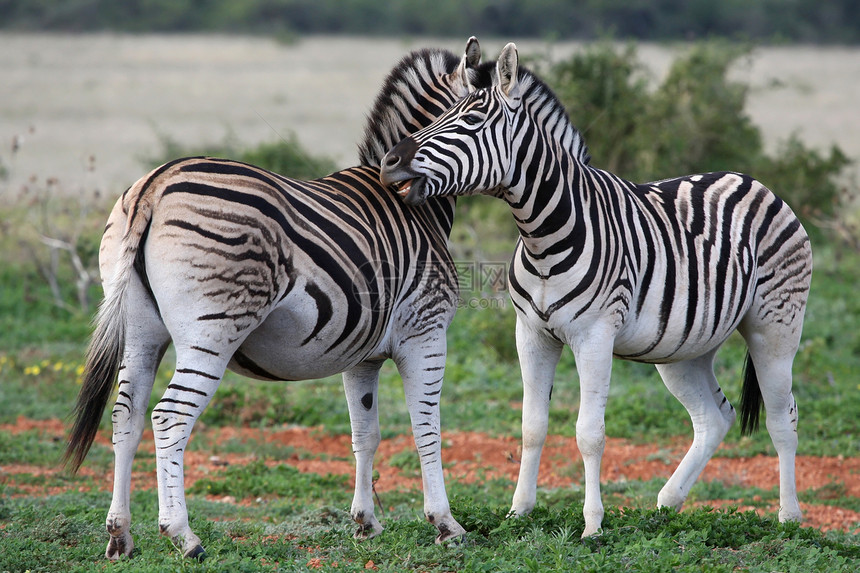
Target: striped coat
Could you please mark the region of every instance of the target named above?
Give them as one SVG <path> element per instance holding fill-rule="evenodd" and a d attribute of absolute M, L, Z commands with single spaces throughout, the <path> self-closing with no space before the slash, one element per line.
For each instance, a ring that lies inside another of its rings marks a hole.
<path fill-rule="evenodd" d="M 429 126 L 404 139 L 382 161 L 382 182 L 395 185 L 408 204 L 418 205 L 438 197 L 485 193 L 507 201 L 520 232 L 510 271 L 510 291 L 517 313 L 516 339 L 524 386 L 522 465 L 511 511 L 516 515 L 528 513 L 535 504 L 539 459 L 547 431 L 549 405 L 556 366 L 564 345 L 573 349 L 580 381 L 581 400 L 576 430 L 585 468 L 584 536 L 598 533 L 604 516 L 599 487 L 601 457 L 605 443 L 604 420 L 613 356 L 655 364 L 665 384 L 690 413 L 694 434 L 691 448 L 658 496 L 660 506 L 680 508 L 696 479 L 737 417 L 716 379 L 712 363 L 718 349 L 735 329 L 745 338 L 749 350 L 740 411 L 743 432 L 755 430 L 762 402 L 767 410 L 767 426 L 780 460 L 780 520 L 800 520 L 801 514 L 796 492 L 794 462 L 797 443 L 797 409 L 792 393 L 791 365 L 798 347 L 812 272 L 812 258 L 808 236 L 790 207 L 754 178 L 736 173 L 701 174 L 638 185 L 590 165 L 586 144 L 551 91 L 533 74 L 519 67 L 516 48 L 510 43 L 499 58 L 493 87 L 475 91 Z"/>
<path fill-rule="evenodd" d="M 372 459 L 380 440 L 376 394 L 380 366 L 391 357 L 401 373 L 424 480 L 425 516 L 438 529 L 440 542 L 465 532 L 451 514 L 442 475 L 439 406 L 446 355 L 445 333 L 456 309 L 457 277 L 446 244 L 453 220 L 454 198 L 441 198 L 418 210 L 406 208 L 379 183 L 378 161 L 387 144 L 426 124 L 466 93 L 478 78 L 479 46 L 472 37 L 462 59 L 442 50 L 422 50 L 405 57 L 388 77 L 372 111 L 361 155 L 365 164 L 313 181 L 300 181 L 232 160 L 190 157 L 165 164 L 133 184 L 115 204 L 101 243 L 100 266 L 105 292 L 89 352 L 66 459 L 76 470 L 86 455 L 113 387 L 118 383 L 118 396 L 112 413 L 115 466 L 113 498 L 107 519 L 109 559 L 132 554 L 129 499 L 132 461 L 141 436 L 155 372 L 169 343 L 176 349 L 176 371 L 151 416 L 156 448 L 160 528 L 188 557 L 202 556 L 202 543 L 188 525 L 183 478 L 183 454 L 194 423 L 213 396 L 226 369 L 267 381 L 318 378 L 341 372 L 350 413 L 356 462 L 356 483 L 351 515 L 359 525 L 356 538 L 371 537 L 383 530 L 375 516 L 372 492 Z"/>

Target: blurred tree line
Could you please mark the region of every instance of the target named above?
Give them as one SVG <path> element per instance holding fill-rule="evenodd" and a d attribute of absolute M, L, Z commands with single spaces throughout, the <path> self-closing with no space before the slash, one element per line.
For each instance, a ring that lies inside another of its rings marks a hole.
<path fill-rule="evenodd" d="M 573 124 L 582 132 L 592 158 L 591 165 L 640 183 L 711 171 L 733 171 L 746 173 L 758 179 L 791 206 L 817 244 L 821 239 L 834 245 L 837 255 L 842 249 L 860 251 L 860 194 L 850 158 L 835 144 L 826 149 L 811 147 L 797 133 L 778 143 L 775 153 L 766 151 L 762 134 L 745 109 L 751 86 L 731 77 L 730 70 L 750 54 L 751 48 L 722 41 L 697 42 L 676 57 L 665 77 L 657 84 L 633 46 L 598 40 L 560 61 L 549 61 L 544 57 L 525 57 L 523 62 L 544 80 L 565 107 Z M 473 201 L 458 201 L 457 220 L 451 242 L 455 255 L 466 260 L 482 260 L 508 251 L 518 232 L 511 223 L 507 205 L 499 201 Z"/>
<path fill-rule="evenodd" d="M 635 182 L 654 181 L 688 174 L 722 170 L 744 172 L 758 179 L 791 205 L 808 230 L 839 239 L 838 243 L 860 250 L 860 219 L 858 186 L 849 169 L 853 163 L 835 143 L 828 149 L 810 148 L 797 133 L 780 142 L 774 155 L 765 150 L 762 134 L 745 110 L 750 86 L 730 77 L 729 71 L 740 59 L 750 56 L 751 47 L 721 41 L 697 42 L 674 60 L 665 78 L 656 85 L 632 44 L 625 45 L 599 40 L 561 61 L 548 61 L 544 56 L 525 57 L 523 61 L 551 87 L 566 108 L 573 124 L 583 133 L 592 158 L 591 164 Z M 242 160 L 292 177 L 307 179 L 327 174 L 335 169 L 334 161 L 310 155 L 293 137 L 244 150 L 230 140 L 201 147 L 185 148 L 165 138 L 162 153 L 148 161 L 153 166 L 184 155 L 214 155 Z M 458 221 L 467 221 L 463 235 L 452 238 L 460 256 L 483 256 L 496 250 L 505 251 L 515 238 L 516 228 L 509 224 L 506 205 L 497 201 L 462 201 L 458 206 Z"/>
<path fill-rule="evenodd" d="M 608 35 L 639 40 L 689 40 L 713 37 L 746 38 L 761 42 L 857 43 L 860 39 L 860 3 L 855 0 L 555 0 L 397 0 L 386 2 L 374 0 L 106 0 L 0 0 L 0 29 L 26 31 L 207 32 L 279 34 L 336 33 L 371 35 L 401 35 L 536 37 L 546 39 L 591 39 Z"/>
<path fill-rule="evenodd" d="M 695 44 L 673 62 L 667 75 L 659 85 L 653 86 L 633 46 L 620 47 L 606 42 L 598 42 L 560 62 L 544 65 L 541 74 L 566 107 L 573 123 L 583 132 L 592 157 L 592 164 L 637 182 L 653 181 L 692 173 L 727 170 L 747 173 L 757 178 L 788 202 L 806 223 L 832 216 L 849 198 L 845 172 L 851 161 L 836 144 L 825 150 L 811 148 L 796 134 L 781 142 L 775 155 L 766 154 L 760 129 L 752 121 L 745 108 L 750 86 L 729 77 L 730 66 L 749 54 L 750 48 L 723 42 L 704 42 Z"/>

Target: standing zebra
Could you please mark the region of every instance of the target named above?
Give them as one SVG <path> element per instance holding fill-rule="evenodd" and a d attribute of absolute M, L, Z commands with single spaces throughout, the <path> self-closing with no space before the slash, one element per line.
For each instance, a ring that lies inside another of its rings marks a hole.
<path fill-rule="evenodd" d="M 422 50 L 405 57 L 389 75 L 371 113 L 360 153 L 364 166 L 348 169 L 314 181 L 298 181 L 239 162 L 208 158 L 185 158 L 162 165 L 131 186 L 117 202 L 109 218 L 100 248 L 100 266 L 105 292 L 87 357 L 86 368 L 65 460 L 75 472 L 85 459 L 118 376 L 118 396 L 112 413 L 115 466 L 113 497 L 106 523 L 110 537 L 105 556 L 112 560 L 132 552 L 129 499 L 132 463 L 142 433 L 155 373 L 169 342 L 176 350 L 176 372 L 151 415 L 156 449 L 160 531 L 190 557 L 203 555 L 200 539 L 189 529 L 183 482 L 183 454 L 193 426 L 215 392 L 226 369 L 263 380 L 296 380 L 325 377 L 342 371 L 351 422 L 357 476 L 351 515 L 359 525 L 356 538 L 372 537 L 383 530 L 375 516 L 372 492 L 372 460 L 380 440 L 376 394 L 380 367 L 387 357 L 394 360 L 401 375 L 422 470 L 426 517 L 439 531 L 437 543 L 465 533 L 451 514 L 442 474 L 439 406 L 446 356 L 446 330 L 454 315 L 458 293 L 455 268 L 446 247 L 454 212 L 455 198 L 439 198 L 418 209 L 407 209 L 379 183 L 378 163 L 384 149 L 443 113 L 478 80 L 479 45 L 472 37 L 461 59 L 444 50 Z"/>
<path fill-rule="evenodd" d="M 813 267 L 808 236 L 788 206 L 754 178 L 736 173 L 709 173 L 638 185 L 588 165 L 589 157 L 581 134 L 572 126 L 561 104 L 539 78 L 518 67 L 516 47 L 510 43 L 500 55 L 492 87 L 475 91 L 432 124 L 400 142 L 383 158 L 382 183 L 396 184 L 408 204 L 420 204 L 429 197 L 483 193 L 504 199 L 510 206 L 520 233 L 510 271 L 510 292 L 517 314 L 516 339 L 524 386 L 522 463 L 511 513 L 524 515 L 534 508 L 539 460 L 547 429 L 548 409 L 556 366 L 564 344 L 572 347 L 580 379 L 581 403 L 575 432 L 585 465 L 584 536 L 598 534 L 604 513 L 599 490 L 600 464 L 605 442 L 604 416 L 613 357 L 655 364 L 666 386 L 690 412 L 694 431 L 693 445 L 658 496 L 658 505 L 678 508 L 737 416 L 714 377 L 713 360 L 718 348 L 736 328 L 749 344 L 741 406 L 742 432 L 756 429 L 762 398 L 767 411 L 767 426 L 780 461 L 780 521 L 801 520 L 795 482 L 797 408 L 791 392 L 791 370 L 799 339 Z"/>

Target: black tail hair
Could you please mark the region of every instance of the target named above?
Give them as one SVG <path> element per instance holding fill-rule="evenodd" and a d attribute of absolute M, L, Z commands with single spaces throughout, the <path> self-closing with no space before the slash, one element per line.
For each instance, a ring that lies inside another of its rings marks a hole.
<path fill-rule="evenodd" d="M 116 329 L 116 324 L 122 324 L 124 317 L 111 321 L 103 316 L 94 333 L 86 358 L 84 379 L 74 411 L 75 419 L 61 463 L 75 473 L 83 462 L 96 436 L 104 410 L 115 386 L 123 355 L 124 341 L 124 328 Z"/>
<path fill-rule="evenodd" d="M 741 432 L 742 436 L 750 435 L 758 430 L 760 414 L 763 406 L 763 402 L 759 384 L 752 359 L 748 350 L 746 357 L 743 373 L 743 382 L 741 396 L 738 408 L 741 420 Z"/>

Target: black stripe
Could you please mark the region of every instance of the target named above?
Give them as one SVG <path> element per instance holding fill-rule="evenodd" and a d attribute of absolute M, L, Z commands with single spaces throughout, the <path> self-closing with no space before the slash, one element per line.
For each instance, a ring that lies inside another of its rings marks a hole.
<path fill-rule="evenodd" d="M 232 360 L 242 369 L 253 374 L 255 377 L 266 380 L 277 381 L 283 381 L 285 378 L 275 375 L 264 369 L 255 362 L 253 361 L 240 349 L 236 351 L 232 357 Z"/>
<path fill-rule="evenodd" d="M 309 281 L 305 286 L 305 290 L 310 297 L 315 301 L 317 313 L 317 320 L 313 330 L 300 344 L 305 345 L 316 337 L 325 325 L 329 323 L 333 316 L 333 307 L 330 299 L 327 294 L 314 283 Z"/>
<path fill-rule="evenodd" d="M 219 352 L 198 346 L 191 346 L 190 348 L 207 354 L 215 356 L 219 356 L 220 354 Z"/>
<path fill-rule="evenodd" d="M 208 379 L 215 380 L 220 380 L 220 376 L 216 376 L 205 372 L 193 369 L 184 368 L 180 369 L 176 369 L 176 373 L 189 374 L 197 375 Z"/>
<path fill-rule="evenodd" d="M 193 393 L 204 396 L 209 395 L 205 392 L 194 388 L 172 383 L 167 386 L 167 389 L 188 392 Z"/>

